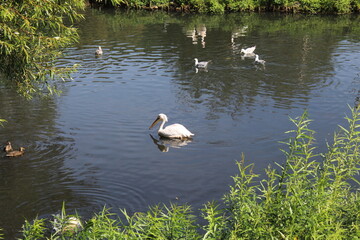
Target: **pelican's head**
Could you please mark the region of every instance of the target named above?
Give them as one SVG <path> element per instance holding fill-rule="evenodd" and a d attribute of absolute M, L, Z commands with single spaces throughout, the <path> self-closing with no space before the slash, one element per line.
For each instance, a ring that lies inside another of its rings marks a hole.
<path fill-rule="evenodd" d="M 168 120 L 167 116 L 165 114 L 161 113 L 158 115 L 158 117 L 159 119 L 164 121 L 167 122 Z"/>
<path fill-rule="evenodd" d="M 168 120 L 167 116 L 165 114 L 161 113 L 160 113 L 153 123 L 151 125 L 149 128 L 150 129 L 155 126 L 158 122 L 162 121 L 167 122 Z"/>

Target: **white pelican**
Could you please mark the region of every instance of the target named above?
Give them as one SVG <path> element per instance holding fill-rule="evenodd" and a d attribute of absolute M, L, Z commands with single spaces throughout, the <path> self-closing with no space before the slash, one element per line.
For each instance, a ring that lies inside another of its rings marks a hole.
<path fill-rule="evenodd" d="M 197 58 L 194 58 L 195 63 L 195 67 L 198 68 L 203 68 L 201 69 L 207 68 L 207 66 L 210 61 L 203 61 L 199 62 Z"/>
<path fill-rule="evenodd" d="M 164 127 L 165 122 L 169 121 L 168 120 L 167 116 L 164 114 L 160 113 L 153 123 L 151 125 L 149 128 L 150 129 L 154 126 L 159 122 L 162 121 L 162 122 L 158 131 L 158 135 L 162 137 L 169 138 L 176 138 L 183 139 L 190 138 L 195 135 L 192 133 L 182 125 L 180 124 L 174 124 Z"/>
<path fill-rule="evenodd" d="M 99 46 L 95 53 L 96 56 L 99 56 L 103 54 L 103 52 L 101 46 Z"/>
<path fill-rule="evenodd" d="M 255 63 L 258 63 L 264 65 L 266 61 L 264 60 L 259 59 L 259 57 L 256 53 L 255 58 Z"/>
<path fill-rule="evenodd" d="M 254 46 L 249 48 L 243 49 L 241 49 L 241 53 L 244 53 L 245 55 L 254 53 L 254 52 L 256 48 L 256 46 Z"/>

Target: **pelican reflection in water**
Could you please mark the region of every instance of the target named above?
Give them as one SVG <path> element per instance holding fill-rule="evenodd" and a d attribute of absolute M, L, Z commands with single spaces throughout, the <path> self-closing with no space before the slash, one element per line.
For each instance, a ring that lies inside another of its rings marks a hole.
<path fill-rule="evenodd" d="M 172 139 L 161 137 L 158 139 L 157 139 L 150 134 L 149 134 L 154 144 L 158 147 L 159 151 L 163 152 L 167 152 L 171 149 L 169 148 L 180 148 L 185 146 L 193 140 L 189 139 Z"/>

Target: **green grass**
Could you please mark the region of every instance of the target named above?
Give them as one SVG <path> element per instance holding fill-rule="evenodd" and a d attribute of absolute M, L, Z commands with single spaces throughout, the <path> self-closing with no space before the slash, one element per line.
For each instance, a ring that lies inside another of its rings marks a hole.
<path fill-rule="evenodd" d="M 122 209 L 123 221 L 105 208 L 99 213 L 94 215 L 90 220 L 84 221 L 69 231 L 69 219 L 81 219 L 80 217 L 67 215 L 63 206 L 63 212 L 50 221 L 44 219 L 36 219 L 30 224 L 27 220 L 23 227 L 23 239 L 235 239 L 360 239 L 360 196 L 358 191 L 359 185 L 358 181 L 360 154 L 359 148 L 360 138 L 360 115 L 357 110 L 351 110 L 351 117 L 346 117 L 348 127 L 339 126 L 339 130 L 335 132 L 332 142 L 327 144 L 328 148 L 326 153 L 315 153 L 314 139 L 314 131 L 309 128 L 310 121 L 306 112 L 301 116 L 291 120 L 296 129 L 286 132 L 292 136 L 284 143 L 287 148 L 282 150 L 286 158 L 286 163 L 267 167 L 264 179 L 253 172 L 253 164 L 245 164 L 244 156 L 238 164 L 239 173 L 233 177 L 234 184 L 225 196 L 221 204 L 211 202 L 204 205 L 201 216 L 207 223 L 203 225 L 199 225 L 189 206 L 169 205 L 159 205 L 152 207 L 146 212 L 138 212 L 130 216 L 126 211 Z M 57 230 L 50 233 L 45 227 L 46 220 Z"/>

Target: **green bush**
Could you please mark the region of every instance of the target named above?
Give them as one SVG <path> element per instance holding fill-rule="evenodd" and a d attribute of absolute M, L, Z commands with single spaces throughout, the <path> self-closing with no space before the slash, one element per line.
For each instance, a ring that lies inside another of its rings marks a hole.
<path fill-rule="evenodd" d="M 231 11 L 246 11 L 248 10 L 253 11 L 256 7 L 260 7 L 259 6 L 256 1 L 252 0 L 228 0 L 227 3 L 227 8 Z"/>
<path fill-rule="evenodd" d="M 289 150 L 284 151 L 287 160 L 284 165 L 279 165 L 279 171 L 270 167 L 266 170 L 267 178 L 255 184 L 257 176 L 252 172 L 251 165 L 247 166 L 243 163 L 238 163 L 240 174 L 234 177 L 235 185 L 227 196 L 226 200 L 231 214 L 230 221 L 231 231 L 230 235 L 238 239 L 355 239 L 360 236 L 360 197 L 359 192 L 353 190 L 349 182 L 353 180 L 358 187 L 358 183 L 354 178 L 359 172 L 360 153 L 359 148 L 360 139 L 359 124 L 360 119 L 358 113 L 353 110 L 353 118 L 347 118 L 349 125 L 348 129 L 341 127 L 341 131 L 335 134 L 333 144 L 329 145 L 327 154 L 314 154 L 314 132 L 308 128 L 310 122 L 307 117 L 306 112 L 301 118 L 291 120 L 296 126 L 298 130 L 288 132 L 294 134 L 287 143 Z"/>
<path fill-rule="evenodd" d="M 360 11 L 360 0 L 352 0 L 351 3 L 351 4 L 353 11 Z"/>
<path fill-rule="evenodd" d="M 224 5 L 223 3 L 218 0 L 206 0 L 208 12 L 218 14 L 224 13 L 225 10 Z"/>
<path fill-rule="evenodd" d="M 334 7 L 338 13 L 347 13 L 351 12 L 351 0 L 337 0 L 335 1 L 334 2 Z"/>
<path fill-rule="evenodd" d="M 324 0 L 301 0 L 300 2 L 301 6 L 302 9 L 307 12 L 311 12 L 314 13 L 319 12 L 322 7 Z M 328 0 L 325 0 L 326 1 Z"/>

